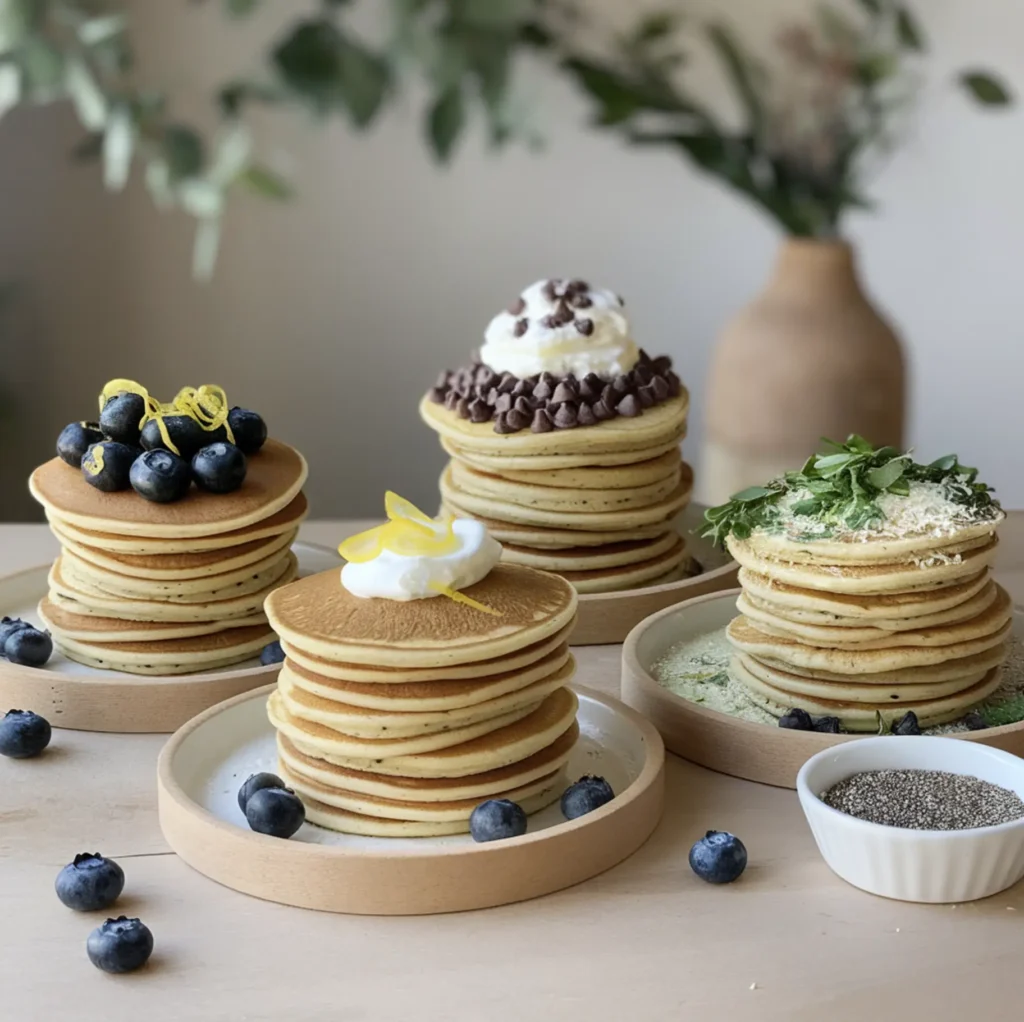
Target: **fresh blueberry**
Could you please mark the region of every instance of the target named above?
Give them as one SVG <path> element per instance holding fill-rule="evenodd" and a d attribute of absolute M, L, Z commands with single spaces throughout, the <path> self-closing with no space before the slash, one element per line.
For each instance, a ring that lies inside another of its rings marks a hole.
<path fill-rule="evenodd" d="M 75 856 L 74 860 L 60 871 L 55 882 L 56 895 L 64 905 L 76 911 L 86 912 L 105 909 L 113 905 L 122 892 L 125 880 L 124 872 L 117 863 L 96 853 L 83 853 Z"/>
<path fill-rule="evenodd" d="M 208 434 L 204 431 L 196 420 L 186 415 L 166 415 L 162 420 L 171 441 L 177 448 L 181 458 L 189 462 L 198 450 L 209 442 Z M 141 446 L 146 450 L 164 449 L 169 450 L 164 440 L 157 420 L 149 419 L 141 431 Z"/>
<path fill-rule="evenodd" d="M 163 449 L 147 450 L 135 460 L 130 471 L 130 481 L 132 486 L 139 495 L 152 502 L 167 503 L 182 499 L 188 492 L 191 487 L 192 478 L 189 463 L 171 452 Z"/>
<path fill-rule="evenodd" d="M 515 802 L 505 799 L 491 799 L 481 803 L 473 809 L 469 820 L 470 834 L 475 842 L 487 842 L 520 836 L 527 831 L 527 816 L 523 809 Z"/>
<path fill-rule="evenodd" d="M 50 741 L 52 732 L 49 721 L 31 711 L 13 709 L 8 711 L 0 721 L 0 755 L 18 759 L 35 757 L 42 753 Z"/>
<path fill-rule="evenodd" d="M 33 627 L 30 623 L 18 618 L 12 618 L 4 616 L 0 624 L 0 655 L 7 639 L 13 632 L 19 629 L 29 628 Z"/>
<path fill-rule="evenodd" d="M 915 711 L 909 711 L 893 723 L 891 731 L 893 735 L 921 735 L 922 731 Z"/>
<path fill-rule="evenodd" d="M 10 633 L 3 646 L 3 654 L 12 664 L 34 667 L 41 667 L 46 664 L 53 652 L 53 642 L 49 633 L 30 627 L 17 629 Z"/>
<path fill-rule="evenodd" d="M 97 968 L 109 973 L 125 973 L 135 971 L 147 962 L 153 950 L 154 942 L 151 931 L 137 918 L 129 918 L 123 915 L 115 919 L 109 919 L 90 933 L 87 942 L 87 953 L 90 960 Z"/>
<path fill-rule="evenodd" d="M 971 711 L 962 718 L 962 721 L 967 728 L 972 731 L 978 731 L 988 729 L 988 724 L 979 712 L 975 711 Z"/>
<path fill-rule="evenodd" d="M 140 452 L 139 448 L 112 441 L 103 441 L 89 447 L 81 462 L 82 475 L 89 484 L 104 492 L 113 492 L 127 489 L 130 484 L 130 472 L 132 465 Z"/>
<path fill-rule="evenodd" d="M 100 414 L 99 425 L 102 432 L 108 439 L 133 447 L 139 447 L 141 424 L 146 411 L 145 401 L 141 395 L 128 392 L 120 392 L 105 403 Z"/>
<path fill-rule="evenodd" d="M 285 654 L 281 645 L 280 641 L 276 640 L 263 647 L 260 656 L 260 663 L 265 666 L 283 662 L 285 658 Z"/>
<path fill-rule="evenodd" d="M 245 815 L 250 828 L 256 832 L 276 837 L 289 838 L 300 828 L 305 819 L 305 811 L 303 803 L 295 793 L 289 789 L 281 787 L 262 787 L 249 796 L 245 809 Z"/>
<path fill-rule="evenodd" d="M 742 842 L 735 836 L 726 832 L 708 831 L 705 836 L 693 845 L 689 854 L 689 864 L 696 875 L 709 883 L 720 884 L 733 882 L 742 874 L 747 864 L 747 851 Z"/>
<path fill-rule="evenodd" d="M 834 734 L 840 734 L 840 721 L 838 717 L 832 716 L 822 716 L 824 717 L 815 718 L 812 723 L 812 730 L 816 732 Z"/>
<path fill-rule="evenodd" d="M 273 773 L 265 772 L 261 772 L 250 775 L 240 788 L 237 796 L 239 806 L 244 815 L 249 800 L 256 791 L 266 788 L 279 788 L 284 789 L 285 785 L 282 779 Z"/>
<path fill-rule="evenodd" d="M 799 708 L 794 708 L 787 711 L 783 716 L 779 718 L 778 726 L 782 728 L 806 731 L 810 731 L 814 729 L 812 719 L 807 711 Z"/>
<path fill-rule="evenodd" d="M 225 494 L 238 489 L 242 484 L 246 475 L 246 457 L 236 445 L 224 442 L 216 442 L 200 449 L 192 460 L 192 472 L 196 482 L 203 489 L 216 494 Z"/>
<path fill-rule="evenodd" d="M 261 449 L 267 438 L 267 427 L 262 417 L 255 412 L 236 406 L 230 410 L 227 422 L 233 433 L 236 445 L 247 455 L 254 454 Z"/>
<path fill-rule="evenodd" d="M 604 778 L 595 776 L 584 776 L 565 790 L 562 795 L 560 804 L 562 812 L 566 819 L 572 820 L 596 810 L 614 798 L 614 790 Z"/>
<path fill-rule="evenodd" d="M 104 437 L 96 423 L 76 422 L 70 424 L 63 429 L 58 438 L 56 448 L 58 456 L 69 465 L 75 468 L 80 468 L 83 456 L 92 444 L 103 441 Z"/>

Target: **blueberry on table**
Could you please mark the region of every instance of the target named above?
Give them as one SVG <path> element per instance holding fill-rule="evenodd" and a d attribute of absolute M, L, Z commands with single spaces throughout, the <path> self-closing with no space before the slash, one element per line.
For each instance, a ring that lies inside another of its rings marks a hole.
<path fill-rule="evenodd" d="M 126 489 L 130 486 L 130 470 L 140 452 L 140 448 L 113 441 L 103 441 L 89 447 L 81 462 L 82 474 L 86 481 L 99 490 L 106 492 L 114 492 Z"/>
<path fill-rule="evenodd" d="M 80 468 L 83 456 L 92 444 L 103 441 L 104 437 L 96 423 L 76 422 L 70 424 L 63 429 L 58 438 L 56 446 L 57 455 L 69 465 L 75 468 Z"/>
<path fill-rule="evenodd" d="M 192 473 L 197 485 L 211 493 L 224 494 L 237 490 L 242 484 L 245 478 L 247 465 L 245 455 L 236 445 L 225 442 L 218 442 L 207 445 L 197 452 L 192 461 Z"/>
<path fill-rule="evenodd" d="M 742 842 L 735 836 L 726 832 L 708 831 L 705 836 L 693 845 L 689 854 L 689 864 L 696 875 L 709 883 L 718 884 L 730 883 L 736 880 L 743 872 L 747 864 L 747 851 Z"/>
<path fill-rule="evenodd" d="M 783 716 L 779 718 L 778 726 L 782 728 L 797 730 L 808 731 L 814 730 L 812 719 L 807 711 L 798 708 L 794 708 L 787 711 Z"/>
<path fill-rule="evenodd" d="M 154 944 L 152 933 L 138 918 L 129 918 L 123 915 L 115 919 L 108 919 L 89 934 L 86 948 L 89 959 L 98 968 L 106 972 L 117 974 L 135 971 L 146 963 L 151 955 Z"/>
<path fill-rule="evenodd" d="M 240 808 L 244 815 L 249 800 L 255 792 L 264 788 L 285 788 L 283 780 L 275 774 L 267 772 L 259 772 L 249 776 L 239 789 L 237 799 Z"/>
<path fill-rule="evenodd" d="M 102 433 L 111 440 L 133 447 L 139 446 L 140 440 L 141 423 L 146 413 L 146 403 L 141 395 L 128 392 L 122 392 L 107 400 L 100 413 L 99 424 Z"/>
<path fill-rule="evenodd" d="M 266 425 L 262 417 L 255 412 L 236 406 L 230 410 L 227 421 L 235 439 L 235 444 L 247 455 L 253 454 L 260 450 L 265 442 L 268 434 Z"/>
<path fill-rule="evenodd" d="M 260 656 L 260 661 L 261 665 L 266 666 L 283 662 L 285 658 L 285 654 L 281 645 L 280 641 L 276 640 L 263 647 Z"/>
<path fill-rule="evenodd" d="M 245 813 L 248 824 L 253 831 L 275 837 L 289 838 L 298 831 L 305 819 L 304 804 L 292 790 L 281 787 L 263 787 L 253 793 L 248 799 L 245 809 Z"/>
<path fill-rule="evenodd" d="M 922 731 L 915 711 L 908 711 L 905 715 L 898 719 L 892 726 L 892 734 L 904 736 L 911 735 L 921 735 Z"/>
<path fill-rule="evenodd" d="M 566 819 L 571 820 L 587 814 L 599 808 L 614 798 L 614 791 L 608 782 L 602 777 L 588 775 L 581 778 L 564 791 L 560 801 L 561 810 Z"/>
<path fill-rule="evenodd" d="M 470 817 L 469 824 L 471 837 L 477 842 L 486 842 L 516 837 L 526 833 L 527 827 L 527 819 L 525 811 L 516 803 L 507 799 L 491 799 L 481 803 L 474 808 Z"/>
<path fill-rule="evenodd" d="M 209 436 L 192 416 L 182 415 L 168 415 L 161 419 L 171 441 L 178 450 L 179 456 L 189 462 L 198 450 L 210 442 Z M 141 432 L 141 445 L 145 450 L 170 449 L 165 442 L 157 419 L 147 421 Z"/>
<path fill-rule="evenodd" d="M 3 647 L 8 637 L 15 631 L 19 629 L 32 628 L 31 624 L 19 618 L 11 618 L 5 615 L 0 622 L 0 654 L 2 654 Z"/>
<path fill-rule="evenodd" d="M 9 634 L 2 647 L 2 652 L 9 662 L 22 666 L 41 667 L 46 664 L 53 652 L 53 640 L 47 632 L 29 626 L 15 630 Z"/>
<path fill-rule="evenodd" d="M 152 502 L 167 503 L 180 500 L 188 493 L 192 482 L 192 473 L 188 462 L 165 449 L 154 449 L 143 452 L 132 464 L 129 475 L 131 485 L 139 495 Z"/>
<path fill-rule="evenodd" d="M 57 876 L 55 883 L 56 894 L 64 905 L 76 911 L 86 912 L 106 909 L 114 903 L 123 891 L 125 880 L 124 872 L 117 863 L 96 853 L 83 853 L 75 856 L 74 860 L 63 868 Z"/>
<path fill-rule="evenodd" d="M 47 720 L 31 711 L 13 709 L 8 711 L 0 721 L 0 755 L 18 759 L 35 757 L 42 753 L 50 741 L 52 733 L 51 726 Z"/>

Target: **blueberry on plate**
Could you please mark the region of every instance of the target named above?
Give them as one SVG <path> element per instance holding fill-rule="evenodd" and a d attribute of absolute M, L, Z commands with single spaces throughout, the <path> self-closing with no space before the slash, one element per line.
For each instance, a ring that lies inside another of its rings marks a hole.
<path fill-rule="evenodd" d="M 140 452 L 139 448 L 112 441 L 102 441 L 89 447 L 81 462 L 82 474 L 86 481 L 99 490 L 106 492 L 114 492 L 126 489 L 130 486 L 130 471 L 133 463 Z"/>
<path fill-rule="evenodd" d="M 516 803 L 507 799 L 491 799 L 481 803 L 473 809 L 469 820 L 470 834 L 475 842 L 486 842 L 516 837 L 527 832 L 527 817 L 525 811 Z"/>
<path fill-rule="evenodd" d="M 974 731 L 984 730 L 989 727 L 983 716 L 978 711 L 971 711 L 962 718 L 962 722 L 969 730 Z"/>
<path fill-rule="evenodd" d="M 8 711 L 0 721 L 0 755 L 18 759 L 35 757 L 42 753 L 50 741 L 52 732 L 49 721 L 31 711 L 13 709 Z"/>
<path fill-rule="evenodd" d="M 239 789 L 237 799 L 240 808 L 244 815 L 249 800 L 256 791 L 270 787 L 284 789 L 285 785 L 282 779 L 273 773 L 265 772 L 259 772 L 249 776 Z"/>
<path fill-rule="evenodd" d="M 76 911 L 86 912 L 105 909 L 113 905 L 122 892 L 125 881 L 124 872 L 116 862 L 97 853 L 82 853 L 75 856 L 74 860 L 63 868 L 57 876 L 55 883 L 56 894 L 64 905 Z"/>
<path fill-rule="evenodd" d="M 0 622 L 0 654 L 2 654 L 3 647 L 11 633 L 19 629 L 34 627 L 30 623 L 18 618 L 11 618 L 5 615 Z"/>
<path fill-rule="evenodd" d="M 823 716 L 812 720 L 812 730 L 820 733 L 839 734 L 841 722 L 839 718 L 834 716 Z"/>
<path fill-rule="evenodd" d="M 245 455 L 236 445 L 225 442 L 218 442 L 207 445 L 198 451 L 192 461 L 192 473 L 197 485 L 211 493 L 224 494 L 237 490 L 242 484 L 245 478 L 247 465 Z"/>
<path fill-rule="evenodd" d="M 100 413 L 99 424 L 102 433 L 109 439 L 129 446 L 138 447 L 140 442 L 141 423 L 146 413 L 146 403 L 141 395 L 129 392 L 121 392 L 109 399 L 104 405 Z"/>
<path fill-rule="evenodd" d="M 921 735 L 922 731 L 915 711 L 909 711 L 893 723 L 891 731 L 893 735 Z"/>
<path fill-rule="evenodd" d="M 3 654 L 11 663 L 24 666 L 41 667 L 46 664 L 53 652 L 53 642 L 51 636 L 47 633 L 28 625 L 28 627 L 17 629 L 10 633 L 4 643 L 2 650 Z"/>
<path fill-rule="evenodd" d="M 602 777 L 588 775 L 581 778 L 563 792 L 560 804 L 562 812 L 566 819 L 572 820 L 596 810 L 614 798 L 614 791 L 608 782 Z"/>
<path fill-rule="evenodd" d="M 245 813 L 248 824 L 253 831 L 275 837 L 290 838 L 301 826 L 305 819 L 305 811 L 303 803 L 292 790 L 282 787 L 262 787 L 251 794 L 246 803 Z"/>
<path fill-rule="evenodd" d="M 285 658 L 285 654 L 281 645 L 280 641 L 276 640 L 263 647 L 260 656 L 260 663 L 265 666 L 283 662 Z"/>
<path fill-rule="evenodd" d="M 129 918 L 123 915 L 115 919 L 108 919 L 89 934 L 86 948 L 89 959 L 98 968 L 109 973 L 125 973 L 135 971 L 147 962 L 153 950 L 154 942 L 151 931 L 137 918 Z"/>
<path fill-rule="evenodd" d="M 806 731 L 814 730 L 812 718 L 808 712 L 799 708 L 794 708 L 787 711 L 783 716 L 779 718 L 778 726 L 782 728 Z"/>
<path fill-rule="evenodd" d="M 255 412 L 236 406 L 230 410 L 227 421 L 235 439 L 235 444 L 247 455 L 253 454 L 260 450 L 267 438 L 267 427 L 262 417 Z"/>
<path fill-rule="evenodd" d="M 730 883 L 736 880 L 743 872 L 747 864 L 747 851 L 742 842 L 735 836 L 726 832 L 708 831 L 705 836 L 693 845 L 689 854 L 689 864 L 696 875 L 709 883 L 718 884 Z"/>
<path fill-rule="evenodd" d="M 104 437 L 96 423 L 76 422 L 70 424 L 63 429 L 58 438 L 56 446 L 57 455 L 65 462 L 75 468 L 80 468 L 83 456 L 92 444 L 103 441 Z"/>
<path fill-rule="evenodd" d="M 181 458 L 190 461 L 197 451 L 209 442 L 208 434 L 204 431 L 196 420 L 186 415 L 168 415 L 161 419 L 171 441 L 177 449 Z M 144 426 L 141 432 L 141 446 L 146 450 L 164 449 L 170 450 L 163 438 L 158 421 L 151 418 Z"/>
<path fill-rule="evenodd" d="M 165 449 L 153 449 L 144 452 L 133 462 L 129 475 L 131 485 L 139 495 L 152 502 L 163 503 L 178 501 L 186 495 L 191 487 L 192 477 L 189 462 Z"/>

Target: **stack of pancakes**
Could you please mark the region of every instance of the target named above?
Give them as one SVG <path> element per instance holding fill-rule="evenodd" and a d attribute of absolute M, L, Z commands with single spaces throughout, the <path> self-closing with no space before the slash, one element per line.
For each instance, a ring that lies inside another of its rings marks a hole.
<path fill-rule="evenodd" d="M 728 538 L 729 550 L 742 567 L 739 576 L 743 591 L 736 604 L 741 613 L 727 628 L 735 652 L 730 669 L 752 700 L 777 716 L 792 708 L 837 718 L 847 731 L 872 731 L 913 709 L 923 727 L 956 720 L 997 689 L 1011 627 L 1012 606 L 1008 594 L 990 578 L 989 567 L 996 551 L 998 518 L 938 535 L 932 532 L 901 538 L 797 539 L 756 533 L 747 539 Z"/>
<path fill-rule="evenodd" d="M 615 591 L 675 580 L 685 574 L 690 566 L 685 544 L 673 521 L 690 500 L 693 470 L 681 460 L 680 443 L 686 431 L 688 395 L 682 387 L 679 394 L 633 418 L 621 417 L 571 429 L 543 432 L 496 433 L 491 422 L 472 422 L 426 396 L 420 406 L 422 418 L 440 434 L 444 449 L 452 457 L 440 481 L 443 509 L 454 516 L 481 519 L 504 547 L 503 560 L 558 573 L 582 593 Z"/>
<path fill-rule="evenodd" d="M 290 547 L 308 507 L 301 491 L 308 469 L 300 454 L 286 445 L 269 439 L 259 453 L 250 458 L 245 483 L 237 490 L 224 496 L 193 489 L 182 501 L 166 504 L 148 502 L 132 490 L 104 493 L 87 484 L 78 471 L 56 458 L 36 469 L 30 480 L 30 491 L 44 506 L 50 526 L 63 548 L 49 575 L 49 592 L 38 610 L 56 645 L 69 659 L 94 667 L 150 675 L 194 673 L 247 660 L 274 638 L 262 608 L 269 592 L 297 577 L 297 563 Z"/>
<path fill-rule="evenodd" d="M 267 711 L 278 733 L 279 773 L 304 801 L 307 819 L 329 829 L 364 835 L 411 837 L 467 832 L 472 808 L 488 798 L 509 798 L 530 814 L 558 799 L 566 786 L 565 766 L 578 734 L 576 697 L 567 686 L 575 666 L 566 641 L 575 621 L 576 597 L 573 588 L 557 577 L 517 566 L 499 565 L 464 594 L 499 613 L 493 615 L 443 597 L 403 602 L 355 597 L 342 587 L 338 570 L 321 573 L 277 590 L 267 601 L 266 611 L 287 655 Z"/>

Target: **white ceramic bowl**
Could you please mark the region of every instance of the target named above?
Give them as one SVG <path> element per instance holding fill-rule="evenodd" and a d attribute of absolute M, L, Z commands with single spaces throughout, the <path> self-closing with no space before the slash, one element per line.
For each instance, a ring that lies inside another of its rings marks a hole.
<path fill-rule="evenodd" d="M 828 866 L 845 881 L 871 893 L 904 901 L 939 903 L 971 901 L 996 894 L 1024 878 L 1024 819 L 996 826 L 957 831 L 925 831 L 890 827 L 860 820 L 827 806 L 819 796 L 840 780 L 863 771 L 885 769 L 928 769 L 971 775 L 1012 790 L 1024 799 L 1024 760 L 996 748 L 948 738 L 917 736 L 883 736 L 846 743 L 815 754 L 802 766 L 797 777 L 797 789 L 801 804 L 818 846 Z"/>

